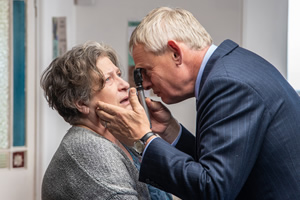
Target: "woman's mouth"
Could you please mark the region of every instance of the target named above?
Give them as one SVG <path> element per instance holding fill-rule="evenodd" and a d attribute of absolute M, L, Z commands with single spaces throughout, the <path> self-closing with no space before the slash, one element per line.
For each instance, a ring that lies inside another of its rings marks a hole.
<path fill-rule="evenodd" d="M 129 103 L 129 99 L 130 98 L 127 97 L 123 98 L 120 102 L 120 104 L 125 104 Z"/>

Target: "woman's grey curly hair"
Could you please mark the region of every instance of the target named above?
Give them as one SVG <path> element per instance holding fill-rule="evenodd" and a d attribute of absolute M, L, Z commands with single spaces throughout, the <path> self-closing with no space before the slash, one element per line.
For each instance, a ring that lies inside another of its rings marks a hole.
<path fill-rule="evenodd" d="M 46 70 L 42 74 L 40 82 L 46 99 L 50 107 L 57 110 L 59 114 L 63 117 L 65 121 L 73 125 L 80 117 L 81 113 L 76 108 L 75 103 L 79 101 L 86 103 L 88 103 L 93 92 L 93 85 L 99 85 L 98 92 L 104 87 L 105 79 L 102 71 L 97 68 L 96 64 L 99 57 L 107 57 L 118 67 L 120 67 L 118 58 L 116 53 L 110 46 L 96 42 L 88 42 L 84 44 L 76 46 L 61 56 L 53 60 Z"/>

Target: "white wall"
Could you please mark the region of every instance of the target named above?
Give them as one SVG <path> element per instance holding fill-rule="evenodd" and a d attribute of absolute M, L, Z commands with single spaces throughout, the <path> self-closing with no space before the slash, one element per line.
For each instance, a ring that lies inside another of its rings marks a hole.
<path fill-rule="evenodd" d="M 30 46 L 26 46 L 27 55 L 26 58 L 26 72 L 31 72 L 26 74 L 26 120 L 26 152 L 25 159 L 26 159 L 24 168 L 5 169 L 0 169 L 0 199 L 5 200 L 34 199 L 35 191 L 35 158 L 36 160 L 35 137 L 36 137 L 35 132 L 36 120 L 35 122 L 36 111 L 35 102 L 36 104 L 35 91 L 35 75 L 36 77 L 35 68 L 35 34 L 34 11 L 33 1 L 29 0 L 26 3 L 27 12 L 28 12 L 26 19 L 27 26 L 26 24 L 27 31 L 26 40 L 29 45 Z M 23 151 L 25 147 L 13 147 L 13 151 Z M 10 158 L 10 162 L 12 162 L 11 157 Z"/>
<path fill-rule="evenodd" d="M 40 78 L 41 74 L 51 62 L 53 57 L 52 48 L 52 17 L 60 17 L 65 16 L 67 19 L 67 45 L 68 49 L 75 45 L 76 34 L 76 24 L 75 20 L 76 16 L 76 11 L 73 0 L 50 0 L 52 1 L 44 0 L 37 0 L 37 44 L 38 42 L 36 55 L 37 59 L 37 75 L 36 79 L 37 93 L 37 144 L 36 185 L 36 195 L 37 199 L 40 199 L 42 177 L 49 163 L 61 140 L 64 135 L 70 127 L 56 111 L 50 109 L 43 95 L 43 93 L 40 87 Z"/>
<path fill-rule="evenodd" d="M 287 31 L 288 9 L 288 0 L 244 0 L 243 13 L 243 40 L 242 45 L 246 48 L 255 52 L 263 57 L 276 66 L 279 71 L 286 77 L 287 75 Z"/>
<path fill-rule="evenodd" d="M 299 79 L 300 71 L 300 62 L 299 58 L 300 46 L 300 30 L 299 21 L 300 15 L 299 11 L 300 7 L 300 1 L 298 0 L 289 0 L 288 17 L 288 51 L 287 49 L 288 54 L 287 63 L 288 63 L 287 76 L 288 80 L 290 81 L 292 85 L 298 92 L 300 95 L 300 77 Z"/>

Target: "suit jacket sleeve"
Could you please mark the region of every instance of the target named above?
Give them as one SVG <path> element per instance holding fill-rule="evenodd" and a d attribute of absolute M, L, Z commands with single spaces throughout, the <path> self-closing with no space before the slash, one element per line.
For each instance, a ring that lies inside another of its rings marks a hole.
<path fill-rule="evenodd" d="M 190 155 L 190 156 L 194 157 L 195 153 L 195 136 L 190 133 L 185 127 L 181 125 L 182 127 L 182 131 L 181 136 L 178 141 L 175 147 L 181 151 L 185 153 Z"/>
<path fill-rule="evenodd" d="M 241 80 L 237 80 L 226 75 L 222 75 L 217 77 L 212 77 L 205 82 L 206 86 L 201 90 L 202 95 L 200 105 L 198 105 L 196 148 L 196 156 L 193 157 L 190 150 L 183 150 L 184 138 L 180 139 L 179 150 L 173 147 L 161 139 L 157 139 L 150 143 L 144 155 L 140 172 L 140 181 L 146 182 L 184 199 L 217 199 L 221 198 L 228 199 L 235 199 L 249 175 L 257 157 L 262 143 L 264 133 L 270 120 L 263 101 L 254 89 Z"/>

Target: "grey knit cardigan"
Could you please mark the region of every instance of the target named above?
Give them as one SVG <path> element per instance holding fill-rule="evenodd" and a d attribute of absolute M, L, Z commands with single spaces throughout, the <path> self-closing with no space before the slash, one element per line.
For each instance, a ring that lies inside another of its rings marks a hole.
<path fill-rule="evenodd" d="M 67 132 L 52 159 L 43 177 L 42 190 L 42 200 L 74 200 L 78 199 L 82 200 L 87 199 L 91 200 L 95 199 L 100 200 L 145 200 L 150 199 L 149 193 L 146 184 L 142 183 L 138 181 L 138 171 L 132 162 L 120 148 L 105 138 L 89 130 L 79 127 L 72 126 Z"/>

